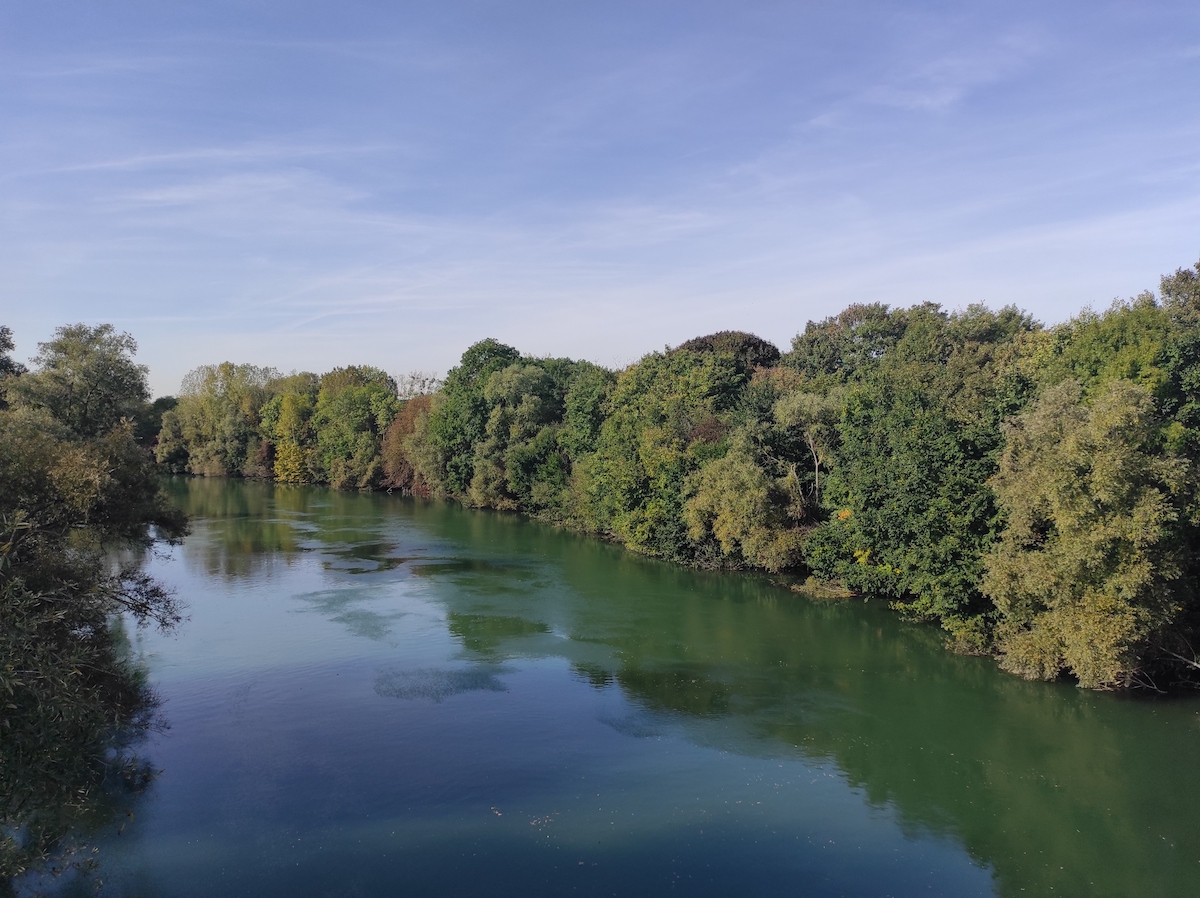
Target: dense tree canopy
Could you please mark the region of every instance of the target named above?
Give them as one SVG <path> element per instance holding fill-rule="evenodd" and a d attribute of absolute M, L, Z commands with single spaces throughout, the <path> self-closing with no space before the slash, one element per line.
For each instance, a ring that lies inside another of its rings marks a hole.
<path fill-rule="evenodd" d="M 164 413 L 158 457 L 178 470 L 249 475 L 354 488 L 387 488 L 447 497 L 475 506 L 519 511 L 604 536 L 647 555 L 704 567 L 757 569 L 831 581 L 843 590 L 885 599 L 907 616 L 939 623 L 957 651 L 995 653 L 1008 670 L 1035 678 L 1069 674 L 1086 686 L 1149 685 L 1200 672 L 1196 664 L 1200 527 L 1200 263 L 1162 278 L 1160 289 L 1046 329 L 1015 307 L 946 311 L 931 302 L 905 309 L 867 302 L 805 327 L 786 354 L 752 333 L 725 331 L 697 337 L 614 372 L 587 362 L 531 357 L 491 338 L 471 345 L 442 383 L 413 374 L 402 391 L 379 369 L 353 368 L 288 378 L 250 366 L 209 366 L 189 377 L 177 408 Z"/>

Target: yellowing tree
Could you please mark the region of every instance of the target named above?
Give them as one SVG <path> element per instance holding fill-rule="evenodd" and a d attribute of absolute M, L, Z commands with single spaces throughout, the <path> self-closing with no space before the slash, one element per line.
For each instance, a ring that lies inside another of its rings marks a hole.
<path fill-rule="evenodd" d="M 1160 445 L 1154 402 L 1148 390 L 1125 379 L 1108 383 L 1089 405 L 1082 403 L 1080 383 L 1070 380 L 1050 389 L 1033 408 L 1008 427 L 999 472 L 990 482 L 1007 514 L 1007 527 L 987 557 L 983 588 L 998 609 L 997 644 L 1003 668 L 1029 678 L 1053 679 L 1066 669 L 1086 688 L 1126 685 L 1136 681 L 1144 654 L 1167 634 L 1180 609 L 1179 588 L 1185 549 L 1178 536 L 1179 511 L 1187 491 L 1185 462 Z"/>

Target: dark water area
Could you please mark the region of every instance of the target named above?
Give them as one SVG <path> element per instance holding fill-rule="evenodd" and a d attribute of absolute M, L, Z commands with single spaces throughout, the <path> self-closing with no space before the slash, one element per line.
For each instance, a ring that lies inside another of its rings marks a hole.
<path fill-rule="evenodd" d="M 650 895 L 927 896 L 1191 896 L 1200 894 L 1200 701 L 1145 700 L 1012 679 L 986 659 L 952 656 L 933 629 L 904 624 L 875 603 L 813 601 L 756 577 L 689 572 L 520 518 L 397 497 L 189 478 L 172 482 L 175 497 L 196 522 L 186 544 L 150 567 L 188 601 L 190 618 L 175 635 L 135 634 L 171 726 L 143 749 L 161 774 L 117 835 L 113 826 L 99 835 L 99 869 L 58 888 L 66 893 L 136 896 Z"/>

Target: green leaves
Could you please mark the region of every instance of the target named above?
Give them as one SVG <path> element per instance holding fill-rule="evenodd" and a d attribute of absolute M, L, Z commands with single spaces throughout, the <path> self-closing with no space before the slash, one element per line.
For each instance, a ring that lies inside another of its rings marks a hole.
<path fill-rule="evenodd" d="M 109 323 L 93 327 L 84 323 L 57 328 L 54 340 L 39 344 L 39 354 L 34 358 L 35 370 L 17 378 L 11 383 L 9 401 L 32 408 L 42 409 L 83 438 L 105 434 L 124 419 L 135 420 L 149 398 L 146 382 L 147 368 L 131 361 L 137 344 L 128 333 L 118 334 Z"/>
<path fill-rule="evenodd" d="M 1082 386 L 1071 380 L 1050 389 L 1032 409 L 1007 428 L 1007 444 L 993 485 L 1008 514 L 1008 527 L 987 558 L 983 588 L 999 609 L 998 644 L 1004 668 L 1025 676 L 1049 679 L 1068 669 L 1086 688 L 1134 683 L 1147 648 L 1162 638 L 1177 616 L 1183 596 L 1175 588 L 1184 571 L 1186 546 L 1179 525 L 1188 487 L 1187 462 L 1160 444 L 1154 400 L 1147 388 L 1123 379 L 1107 383 L 1091 404 L 1081 402 Z"/>

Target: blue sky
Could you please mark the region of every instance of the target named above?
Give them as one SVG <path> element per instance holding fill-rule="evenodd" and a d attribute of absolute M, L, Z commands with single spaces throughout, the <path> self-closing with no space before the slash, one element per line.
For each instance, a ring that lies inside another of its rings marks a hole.
<path fill-rule="evenodd" d="M 527 2 L 62 2 L 0 3 L 0 322 L 12 326 L 23 358 L 63 323 L 108 321 L 136 336 L 156 393 L 172 393 L 192 366 L 227 360 L 318 371 L 349 362 L 443 373 L 472 341 L 492 335 L 532 354 L 568 355 L 620 366 L 651 350 L 719 329 L 748 329 L 785 347 L 802 327 L 855 301 L 1017 304 L 1048 323 L 1157 285 L 1158 276 L 1200 259 L 1200 3 L 1073 3 Z"/>

